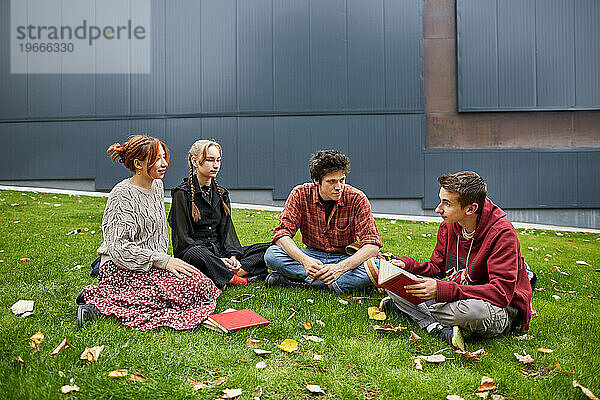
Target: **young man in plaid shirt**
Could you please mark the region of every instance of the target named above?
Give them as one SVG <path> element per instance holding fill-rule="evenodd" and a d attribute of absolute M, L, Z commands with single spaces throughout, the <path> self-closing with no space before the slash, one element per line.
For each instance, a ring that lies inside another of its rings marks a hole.
<path fill-rule="evenodd" d="M 382 244 L 371 210 L 370 203 L 363 192 L 345 183 L 346 176 L 350 170 L 348 157 L 336 150 L 324 150 L 312 155 L 309 164 L 312 182 L 297 186 L 290 193 L 284 209 L 279 218 L 280 222 L 273 232 L 272 245 L 265 254 L 265 262 L 270 269 L 277 271 L 268 275 L 265 282 L 267 287 L 278 286 L 321 288 L 327 287 L 337 292 L 341 292 L 362 288 L 371 284 L 363 263 L 370 258 L 376 256 Z M 351 256 L 346 255 L 344 247 L 356 241 L 358 236 L 361 248 Z M 300 250 L 292 239 L 299 229 L 306 249 Z"/>

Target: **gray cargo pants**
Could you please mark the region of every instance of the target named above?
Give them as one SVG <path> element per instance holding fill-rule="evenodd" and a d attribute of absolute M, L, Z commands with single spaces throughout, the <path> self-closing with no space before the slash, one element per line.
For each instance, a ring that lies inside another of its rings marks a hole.
<path fill-rule="evenodd" d="M 493 337 L 509 331 L 513 321 L 517 317 L 518 311 L 515 307 L 502 308 L 480 299 L 467 299 L 450 302 L 435 302 L 435 300 L 429 300 L 418 305 L 415 305 L 391 292 L 387 291 L 397 308 L 424 329 L 431 324 L 437 322 L 447 327 L 458 326 L 465 331 L 474 332 L 483 337 Z"/>

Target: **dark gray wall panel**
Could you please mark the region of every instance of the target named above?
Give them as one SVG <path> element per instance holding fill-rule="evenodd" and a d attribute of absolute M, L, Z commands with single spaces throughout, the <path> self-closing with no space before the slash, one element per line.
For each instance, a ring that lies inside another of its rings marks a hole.
<path fill-rule="evenodd" d="M 96 107 L 95 100 L 95 80 L 93 74 L 65 74 L 61 76 L 61 115 L 75 116 L 76 117 L 94 115 Z"/>
<path fill-rule="evenodd" d="M 425 134 L 425 128 L 424 115 L 397 115 L 385 117 L 386 145 L 387 162 L 386 166 L 387 176 L 387 195 L 393 197 L 416 198 L 423 197 L 424 167 L 424 159 L 423 154 Z M 376 163 L 382 162 L 379 157 L 375 156 Z"/>
<path fill-rule="evenodd" d="M 310 123 L 309 118 L 303 117 L 278 117 L 274 119 L 274 142 L 273 147 L 274 151 L 273 164 L 274 180 L 273 199 L 286 199 L 291 189 L 299 184 L 310 181 L 310 174 L 308 168 L 308 160 L 311 153 L 310 142 Z"/>
<path fill-rule="evenodd" d="M 423 208 L 434 209 L 439 203 L 439 185 L 437 181 L 438 177 L 444 174 L 453 173 L 462 170 L 462 160 L 463 152 L 459 151 L 448 150 L 446 151 L 426 151 L 424 155 L 424 191 Z"/>
<path fill-rule="evenodd" d="M 352 185 L 367 193 L 372 197 L 385 197 L 387 193 L 387 157 L 386 128 L 384 116 L 349 116 L 349 127 L 348 131 L 349 145 L 348 155 L 350 159 L 352 167 L 352 171 L 348 180 Z"/>
<path fill-rule="evenodd" d="M 385 89 L 386 109 L 424 111 L 423 70 L 423 33 L 422 2 L 410 0 L 384 0 L 385 52 Z"/>
<path fill-rule="evenodd" d="M 151 0 L 151 27 L 150 74 L 131 74 L 131 112 L 135 115 L 155 115 L 166 113 L 165 96 L 165 64 L 167 61 L 165 58 L 165 4 L 164 0 Z M 133 52 L 131 55 L 133 61 L 136 56 Z M 134 61 L 134 65 L 139 64 Z"/>
<path fill-rule="evenodd" d="M 233 117 L 229 118 L 208 118 L 202 119 L 202 139 L 207 139 L 214 140 L 219 143 L 222 147 L 224 154 L 234 155 L 238 155 L 238 118 Z M 238 187 L 239 183 L 238 176 L 238 160 L 236 156 L 227 156 L 227 162 L 223 167 L 217 178 L 218 182 L 225 187 L 230 188 Z"/>
<path fill-rule="evenodd" d="M 125 178 L 132 175 L 123 164 L 116 160 L 114 165 L 106 152 L 109 146 L 116 142 L 123 144 L 127 140 L 129 133 L 129 128 L 128 121 L 122 120 L 117 121 L 99 121 L 95 124 L 96 128 L 96 164 L 95 185 L 97 190 L 110 190 L 116 183 Z"/>
<path fill-rule="evenodd" d="M 463 153 L 461 170 L 474 171 L 478 173 L 485 181 L 488 187 L 488 196 L 498 204 L 502 204 L 503 195 L 501 189 L 502 172 L 501 169 L 501 160 L 502 154 L 497 152 L 489 151 L 471 151 Z"/>
<path fill-rule="evenodd" d="M 348 31 L 347 35 L 348 59 L 348 109 L 383 109 L 385 105 L 384 70 L 384 23 L 383 0 L 378 0 L 366 2 L 362 0 L 348 0 L 347 7 Z"/>
<path fill-rule="evenodd" d="M 536 7 L 537 77 L 538 105 L 542 107 L 575 106 L 574 89 L 574 2 L 561 0 L 545 0 L 536 2 Z"/>
<path fill-rule="evenodd" d="M 238 81 L 238 102 L 240 111 L 269 111 L 273 109 L 273 43 L 272 0 L 255 0 L 251 1 L 238 1 L 238 34 L 238 43 L 237 47 L 238 53 L 237 67 Z"/>
<path fill-rule="evenodd" d="M 203 139 L 202 130 L 202 120 L 198 118 L 180 118 L 178 119 L 171 119 L 167 120 L 166 133 L 166 142 L 170 151 L 170 161 L 168 169 L 164 179 L 165 187 L 175 187 L 181 182 L 183 178 L 189 176 L 189 167 L 187 162 L 187 158 L 190 147 L 196 140 Z"/>
<path fill-rule="evenodd" d="M 60 167 L 57 172 L 60 174 L 60 179 L 93 179 L 96 175 L 96 150 L 95 146 L 96 140 L 96 122 L 92 121 L 74 121 L 70 122 L 56 122 L 60 127 L 61 131 L 58 143 L 51 144 L 51 146 L 60 148 L 60 152 L 58 156 L 60 161 Z M 45 133 L 47 123 L 42 123 L 39 128 Z M 42 176 L 43 178 L 48 174 L 44 166 Z"/>
<path fill-rule="evenodd" d="M 589 107 L 600 108 L 600 39 L 600 2 L 597 0 L 580 0 L 574 2 L 575 8 L 575 47 L 575 105 L 578 107 Z"/>
<path fill-rule="evenodd" d="M 326 150 L 333 149 L 348 155 L 348 116 L 316 116 L 309 119 L 310 133 L 310 150 L 311 154 L 319 150 Z M 307 157 L 306 165 L 309 162 Z"/>
<path fill-rule="evenodd" d="M 0 148 L 0 179 L 18 179 L 22 169 L 26 168 L 21 159 L 30 151 L 27 147 L 26 141 L 29 123 L 0 123 L 0 142 L 4 144 Z"/>
<path fill-rule="evenodd" d="M 573 152 L 539 152 L 539 178 L 538 182 L 539 198 L 539 205 L 543 207 L 571 207 L 577 205 L 577 153 Z"/>
<path fill-rule="evenodd" d="M 457 52 L 458 94 L 460 109 L 496 108 L 498 104 L 498 60 L 496 35 L 497 29 L 497 13 L 495 1 L 470 0 L 457 0 Z"/>
<path fill-rule="evenodd" d="M 0 119 L 17 118 L 23 118 L 27 116 L 27 74 L 11 74 L 10 55 L 10 44 L 8 40 L 0 40 Z M 0 38 L 9 38 L 11 26 L 10 19 L 10 1 L 0 1 Z"/>
<path fill-rule="evenodd" d="M 600 185 L 598 182 L 598 177 L 600 177 L 600 151 L 590 152 L 581 152 L 577 154 L 578 165 L 577 166 L 577 186 L 579 195 L 578 198 L 578 205 L 581 207 L 600 207 Z"/>
<path fill-rule="evenodd" d="M 537 206 L 538 202 L 538 187 L 537 183 L 538 159 L 538 153 L 532 150 L 526 151 L 509 151 L 501 153 L 500 176 L 500 190 L 501 196 L 497 204 L 503 208 L 532 208 Z"/>
<path fill-rule="evenodd" d="M 206 113 L 231 112 L 237 109 L 236 76 L 236 0 L 204 0 L 202 4 L 201 17 L 201 39 L 202 56 L 201 60 L 202 82 L 202 110 Z"/>
<path fill-rule="evenodd" d="M 305 111 L 310 109 L 310 59 L 309 0 L 282 0 L 273 2 L 273 49 L 274 111 Z"/>
<path fill-rule="evenodd" d="M 536 87 L 535 26 L 531 21 L 535 21 L 535 0 L 507 0 L 498 2 L 498 91 L 498 108 L 523 108 L 530 109 L 536 106 Z"/>
<path fill-rule="evenodd" d="M 165 31 L 166 37 L 166 112 L 178 114 L 187 113 L 202 113 L 202 98 L 201 65 L 202 52 L 200 39 L 201 33 L 201 3 L 196 0 L 171 0 L 166 8 L 166 27 Z"/>
<path fill-rule="evenodd" d="M 348 89 L 346 33 L 346 9 L 344 0 L 331 0 L 327 1 L 317 0 L 310 0 L 310 59 L 311 77 L 310 81 L 311 97 L 311 108 L 321 110 L 335 110 L 346 109 L 348 105 L 347 89 Z"/>
<path fill-rule="evenodd" d="M 61 85 L 61 75 L 57 74 L 27 74 L 28 84 L 27 83 L 28 115 L 33 118 L 56 117 L 61 116 L 61 98 L 62 94 Z"/>
<path fill-rule="evenodd" d="M 238 125 L 238 148 L 237 154 L 229 151 L 229 149 L 223 148 L 224 155 L 223 162 L 223 169 L 229 168 L 228 161 L 235 158 L 238 162 L 238 188 L 245 189 L 252 189 L 273 188 L 273 151 L 274 123 L 272 117 L 249 117 L 247 118 L 239 118 Z"/>

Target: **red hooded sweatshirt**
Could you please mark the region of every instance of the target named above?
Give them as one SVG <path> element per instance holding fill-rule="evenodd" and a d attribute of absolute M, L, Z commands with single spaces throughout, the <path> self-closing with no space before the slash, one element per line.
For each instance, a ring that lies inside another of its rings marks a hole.
<path fill-rule="evenodd" d="M 448 277 L 448 280 L 437 280 L 437 302 L 447 302 L 470 298 L 481 299 L 502 308 L 512 305 L 518 309 L 521 322 L 521 331 L 526 331 L 529 327 L 531 312 L 530 306 L 532 291 L 520 249 L 520 244 L 513 226 L 507 218 L 505 212 L 486 198 L 482 211 L 477 220 L 475 235 L 473 240 L 467 240 L 460 235 L 461 227 L 458 223 L 447 224 L 442 222 L 438 231 L 436 246 L 429 262 L 419 263 L 409 258 L 402 258 L 408 271 L 421 275 L 441 278 Z M 457 239 L 458 243 L 458 266 L 457 263 Z M 464 267 L 468 256 L 468 267 Z"/>

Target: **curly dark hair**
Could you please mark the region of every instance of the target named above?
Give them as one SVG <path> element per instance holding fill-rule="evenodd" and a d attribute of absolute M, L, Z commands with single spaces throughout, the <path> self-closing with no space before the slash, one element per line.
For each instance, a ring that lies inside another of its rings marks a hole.
<path fill-rule="evenodd" d="M 342 153 L 336 150 L 321 150 L 314 154 L 312 153 L 309 164 L 311 179 L 320 184 L 323 177 L 331 172 L 342 171 L 347 175 L 350 171 L 350 163 L 348 157 Z"/>
<path fill-rule="evenodd" d="M 458 201 L 462 207 L 475 203 L 479 205 L 476 213 L 481 213 L 487 194 L 487 185 L 481 176 L 472 171 L 463 171 L 452 174 L 443 175 L 438 178 L 439 185 L 446 190 L 458 193 Z"/>

